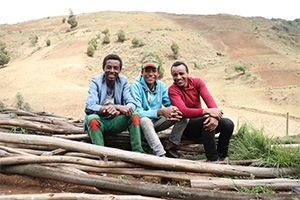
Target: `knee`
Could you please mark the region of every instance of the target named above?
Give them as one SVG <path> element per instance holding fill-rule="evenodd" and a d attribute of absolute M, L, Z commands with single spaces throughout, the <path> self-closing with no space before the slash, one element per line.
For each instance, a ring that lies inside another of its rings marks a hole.
<path fill-rule="evenodd" d="M 141 124 L 145 124 L 152 123 L 152 120 L 150 118 L 146 117 L 142 117 L 141 119 L 140 117 L 140 122 Z"/>
<path fill-rule="evenodd" d="M 92 120 L 93 119 L 101 120 L 100 119 L 100 117 L 96 114 L 92 114 L 87 116 L 87 120 L 88 122 Z"/>
<path fill-rule="evenodd" d="M 234 124 L 231 119 L 226 118 L 222 118 L 223 124 L 224 129 L 228 131 L 227 132 L 231 133 L 232 135 L 234 128 Z"/>

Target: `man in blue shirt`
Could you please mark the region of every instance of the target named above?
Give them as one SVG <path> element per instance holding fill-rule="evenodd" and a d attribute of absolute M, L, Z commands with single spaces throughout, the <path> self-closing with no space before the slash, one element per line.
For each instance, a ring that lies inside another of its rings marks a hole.
<path fill-rule="evenodd" d="M 88 92 L 85 111 L 86 115 L 84 122 L 84 131 L 86 129 L 93 143 L 104 147 L 103 135 L 112 135 L 120 133 L 128 128 L 130 133 L 131 150 L 135 152 L 144 152 L 141 145 L 141 138 L 140 119 L 138 113 L 134 111 L 136 109 L 136 105 L 135 101 L 131 95 L 128 84 L 128 78 L 119 74 L 122 68 L 122 60 L 118 55 L 110 54 L 105 57 L 103 61 L 103 71 L 105 72 L 92 78 Z"/>
<path fill-rule="evenodd" d="M 144 59 L 142 63 L 142 67 L 141 75 L 131 84 L 130 89 L 133 97 L 135 98 L 137 106 L 137 112 L 139 113 L 140 117 L 141 128 L 150 147 L 152 148 L 154 155 L 165 157 L 182 158 L 183 156 L 176 151 L 176 146 L 180 144 L 182 134 L 187 124 L 187 119 L 183 119 L 178 108 L 172 105 L 168 95 L 168 88 L 164 83 L 158 80 L 160 65 L 158 60 L 154 57 L 149 56 Z M 169 140 L 164 149 L 156 132 L 164 130 L 172 126 L 174 124 Z"/>

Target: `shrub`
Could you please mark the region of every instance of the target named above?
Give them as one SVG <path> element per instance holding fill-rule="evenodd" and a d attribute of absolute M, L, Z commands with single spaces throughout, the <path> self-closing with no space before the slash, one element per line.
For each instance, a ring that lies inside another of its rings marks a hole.
<path fill-rule="evenodd" d="M 29 40 L 30 38 L 30 42 L 32 46 L 35 46 L 38 41 L 38 36 L 36 35 L 30 35 Z"/>
<path fill-rule="evenodd" d="M 241 71 L 244 75 L 247 68 L 246 65 L 242 64 L 238 64 L 234 65 L 235 72 L 236 71 Z"/>
<path fill-rule="evenodd" d="M 66 19 L 67 18 L 63 18 L 62 21 L 62 23 L 65 23 Z"/>
<path fill-rule="evenodd" d="M 93 56 L 95 52 L 95 47 L 94 49 L 93 45 L 89 44 L 91 45 L 88 45 L 87 51 L 87 55 L 91 57 L 93 57 Z"/>
<path fill-rule="evenodd" d="M 49 38 L 46 42 L 46 45 L 49 46 L 51 45 L 51 40 Z"/>
<path fill-rule="evenodd" d="M 126 39 L 124 30 L 120 29 L 117 34 L 118 36 L 118 41 L 121 42 L 125 41 Z"/>
<path fill-rule="evenodd" d="M 173 42 L 171 46 L 172 52 L 173 50 L 174 58 L 177 59 L 178 59 L 179 49 L 179 45 L 178 47 L 177 43 Z"/>
<path fill-rule="evenodd" d="M 109 33 L 109 29 L 107 28 L 103 31 L 101 32 L 106 35 Z"/>
<path fill-rule="evenodd" d="M 202 69 L 203 67 L 201 62 L 197 63 L 198 62 L 194 62 L 194 67 L 198 69 Z"/>
<path fill-rule="evenodd" d="M 103 44 L 107 44 L 110 43 L 110 39 L 109 34 L 106 34 L 104 38 L 103 39 Z"/>
<path fill-rule="evenodd" d="M 78 24 L 77 20 L 76 19 L 75 15 L 70 15 L 68 21 L 67 21 L 69 25 L 70 23 L 71 27 L 70 26 L 71 29 L 76 27 Z"/>
<path fill-rule="evenodd" d="M 96 51 L 98 44 L 98 43 L 96 39 L 97 38 L 92 38 L 88 43 L 88 44 L 93 46 Z"/>
<path fill-rule="evenodd" d="M 4 42 L 0 41 L 0 65 L 4 66 L 6 64 L 10 61 L 10 57 L 9 52 L 4 48 L 6 48 L 6 44 Z"/>
<path fill-rule="evenodd" d="M 24 98 L 23 97 L 20 93 L 19 91 L 16 96 L 17 102 L 16 108 L 19 109 L 23 110 L 30 111 L 31 109 L 30 105 L 26 102 L 24 102 Z"/>
<path fill-rule="evenodd" d="M 133 47 L 134 46 L 138 46 L 140 41 L 139 40 L 138 38 L 134 37 L 132 40 Z"/>

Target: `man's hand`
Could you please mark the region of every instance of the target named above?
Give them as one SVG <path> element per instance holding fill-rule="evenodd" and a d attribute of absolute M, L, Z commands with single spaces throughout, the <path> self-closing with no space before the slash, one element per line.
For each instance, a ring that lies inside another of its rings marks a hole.
<path fill-rule="evenodd" d="M 218 125 L 218 120 L 216 118 L 212 117 L 208 117 L 204 122 L 203 124 L 205 125 L 203 126 L 206 131 L 210 131 L 210 132 L 216 129 Z"/>
<path fill-rule="evenodd" d="M 207 114 L 211 117 L 213 117 L 217 119 L 218 120 L 220 120 L 222 117 L 223 113 L 221 109 L 217 108 L 206 108 L 203 113 L 204 115 Z"/>
<path fill-rule="evenodd" d="M 158 116 L 164 116 L 167 120 L 172 121 L 178 121 L 182 118 L 181 114 L 182 114 L 176 106 L 171 106 L 169 107 L 158 109 Z"/>
<path fill-rule="evenodd" d="M 116 116 L 120 115 L 120 111 L 117 110 L 114 105 L 107 105 L 109 106 L 105 106 L 104 110 L 101 112 L 104 114 L 108 113 L 109 114 L 116 117 Z"/>
<path fill-rule="evenodd" d="M 115 105 L 115 108 L 122 114 L 126 116 L 131 116 L 134 112 L 134 110 L 131 106 L 127 105 Z"/>

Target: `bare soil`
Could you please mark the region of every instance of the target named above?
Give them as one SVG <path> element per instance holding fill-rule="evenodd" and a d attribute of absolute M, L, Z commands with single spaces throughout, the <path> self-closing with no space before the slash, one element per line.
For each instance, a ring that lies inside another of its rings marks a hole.
<path fill-rule="evenodd" d="M 140 73 L 140 62 L 144 56 L 150 52 L 160 55 L 163 59 L 163 66 L 165 70 L 163 81 L 169 86 L 173 83 L 169 71 L 170 67 L 175 60 L 170 47 L 174 40 L 179 46 L 179 59 L 187 63 L 190 69 L 190 76 L 203 79 L 216 101 L 219 107 L 223 109 L 225 117 L 231 118 L 234 122 L 237 130 L 242 123 L 248 122 L 259 128 L 264 128 L 266 134 L 283 137 L 286 133 L 287 112 L 291 116 L 289 120 L 289 135 L 296 135 L 300 133 L 300 57 L 299 42 L 292 41 L 288 38 L 299 37 L 283 33 L 266 31 L 277 22 L 262 18 L 245 18 L 237 16 L 223 15 L 204 16 L 138 12 L 101 12 L 78 15 L 79 26 L 69 32 L 69 25 L 61 23 L 63 16 L 37 20 L 11 25 L 0 25 L 0 40 L 5 42 L 8 50 L 11 54 L 11 62 L 0 69 L 0 101 L 7 107 L 16 107 L 16 93 L 20 93 L 33 110 L 44 110 L 58 115 L 84 118 L 85 99 L 91 78 L 102 72 L 101 62 L 108 53 L 116 53 L 123 59 L 124 65 L 121 73 L 129 78 L 130 84 Z M 73 192 L 102 193 L 99 189 L 16 175 L 10 175 L 0 174 L 0 188 L 1 194 L 35 193 L 54 192 Z M 93 57 L 87 57 L 86 52 L 88 41 L 100 34 L 98 47 Z M 234 65 L 239 63 L 246 64 L 250 77 L 234 71 Z M 111 35 L 111 43 L 106 45 L 101 44 L 104 35 L 100 32 L 109 27 Z M 122 43 L 117 42 L 116 32 L 122 28 L 126 34 L 127 40 Z M 131 41 L 136 36 L 144 41 L 145 45 L 141 47 L 133 47 Z M 40 38 L 36 44 L 32 45 L 29 39 L 30 35 L 36 35 Z M 202 69 L 195 68 L 193 63 L 201 63 Z M 51 46 L 46 46 L 46 39 L 51 39 Z"/>

